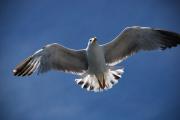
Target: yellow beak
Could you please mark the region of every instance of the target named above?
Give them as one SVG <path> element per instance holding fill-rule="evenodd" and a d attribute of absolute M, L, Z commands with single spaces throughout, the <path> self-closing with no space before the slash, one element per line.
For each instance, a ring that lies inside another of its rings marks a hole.
<path fill-rule="evenodd" d="M 96 43 L 97 40 L 95 36 L 92 40 L 92 43 Z"/>

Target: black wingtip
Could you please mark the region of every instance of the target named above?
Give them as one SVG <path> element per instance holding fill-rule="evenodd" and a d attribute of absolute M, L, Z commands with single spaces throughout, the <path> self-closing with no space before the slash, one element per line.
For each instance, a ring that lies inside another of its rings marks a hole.
<path fill-rule="evenodd" d="M 12 70 L 14 71 L 12 71 L 14 76 L 23 76 L 27 75 L 27 70 L 31 70 L 28 68 L 32 68 L 30 67 L 32 66 L 28 65 L 29 63 L 32 59 L 32 57 L 29 57 L 27 58 L 22 62 L 18 65 L 17 65 L 15 69 Z"/>
<path fill-rule="evenodd" d="M 16 69 L 12 69 L 14 70 L 12 71 L 14 76 L 18 75 L 17 74 L 17 70 Z"/>
<path fill-rule="evenodd" d="M 178 33 L 173 32 L 164 30 L 158 30 L 160 29 L 156 30 L 159 34 L 161 39 L 163 39 L 161 41 L 162 47 L 161 45 L 161 50 L 165 50 L 166 48 L 177 47 L 175 46 L 180 45 L 180 34 Z"/>

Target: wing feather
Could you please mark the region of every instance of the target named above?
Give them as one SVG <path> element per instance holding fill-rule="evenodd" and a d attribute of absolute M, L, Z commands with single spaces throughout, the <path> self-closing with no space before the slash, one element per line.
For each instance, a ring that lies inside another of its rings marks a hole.
<path fill-rule="evenodd" d="M 126 58 L 141 50 L 145 50 L 146 51 L 159 49 L 164 50 L 164 49 L 174 47 L 180 44 L 180 34 L 177 33 L 164 30 L 150 28 L 148 27 L 142 27 L 135 26 L 131 27 L 128 27 L 123 30 L 115 39 L 110 42 L 103 45 L 102 46 L 104 50 L 105 58 L 107 64 L 112 65 L 118 64 L 120 62 Z"/>
<path fill-rule="evenodd" d="M 57 70 L 67 72 L 77 73 L 81 73 L 87 70 L 88 66 L 86 55 L 86 51 L 84 50 L 75 50 L 63 47 L 63 46 L 56 43 L 52 44 L 50 44 L 39 50 L 32 55 L 27 58 L 22 62 L 18 65 L 16 67 L 13 71 L 14 75 L 17 76 L 22 76 L 31 75 L 37 69 L 38 69 L 38 73 L 43 73 L 53 69 L 53 70 Z"/>

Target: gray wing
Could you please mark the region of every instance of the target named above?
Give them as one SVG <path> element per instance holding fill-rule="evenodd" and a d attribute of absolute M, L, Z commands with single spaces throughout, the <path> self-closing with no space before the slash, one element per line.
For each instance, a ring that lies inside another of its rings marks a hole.
<path fill-rule="evenodd" d="M 66 48 L 58 44 L 54 43 L 46 46 L 42 49 L 39 50 L 19 64 L 13 71 L 14 75 L 21 76 L 30 75 L 37 69 L 38 69 L 38 73 L 42 73 L 52 69 L 67 72 L 77 73 L 81 73 L 87 70 L 88 66 L 86 56 L 86 51 L 84 50 L 75 50 Z"/>
<path fill-rule="evenodd" d="M 132 27 L 128 27 L 123 30 L 115 39 L 108 43 L 103 45 L 102 46 L 104 50 L 105 57 L 106 63 L 110 65 L 114 65 L 120 62 L 124 59 L 133 54 L 141 50 L 153 50 L 158 49 L 165 50 L 163 49 L 174 47 L 180 44 L 180 34 L 168 31 L 158 29 L 154 29 L 146 27 L 141 27 L 136 26 Z"/>

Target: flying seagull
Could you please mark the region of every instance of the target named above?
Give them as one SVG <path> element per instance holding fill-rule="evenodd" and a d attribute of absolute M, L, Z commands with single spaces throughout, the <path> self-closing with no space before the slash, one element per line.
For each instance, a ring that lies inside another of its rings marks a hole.
<path fill-rule="evenodd" d="M 27 58 L 16 67 L 13 71 L 15 76 L 29 76 L 38 69 L 38 73 L 42 73 L 46 72 L 50 70 L 55 70 L 67 72 L 79 75 L 79 79 L 75 79 L 76 83 L 89 91 L 99 92 L 100 91 L 107 90 L 113 87 L 113 85 L 117 84 L 119 79 L 124 72 L 123 68 L 116 69 L 115 66 L 119 63 L 135 53 L 142 50 L 147 51 L 159 49 L 164 50 L 167 48 L 175 47 L 180 44 L 180 34 L 178 33 L 168 31 L 159 29 L 155 29 L 147 27 L 131 26 L 133 27 L 126 27 L 118 36 L 108 43 L 101 45 L 99 45 L 96 37 L 90 38 L 86 49 L 75 50 L 67 48 L 57 43 L 49 44 L 44 47 L 36 52 L 32 55 Z"/>

